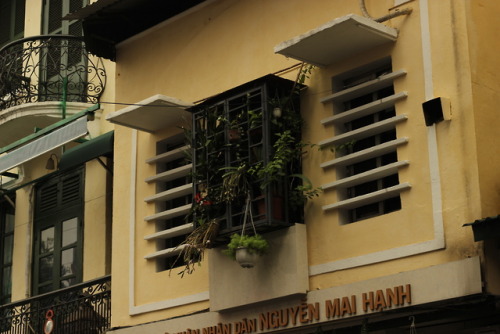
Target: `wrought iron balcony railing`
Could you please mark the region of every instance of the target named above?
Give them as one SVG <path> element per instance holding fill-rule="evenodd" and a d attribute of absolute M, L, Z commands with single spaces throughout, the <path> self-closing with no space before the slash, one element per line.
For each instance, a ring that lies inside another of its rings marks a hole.
<path fill-rule="evenodd" d="M 52 319 L 53 334 L 97 334 L 104 333 L 110 328 L 111 304 L 111 284 L 110 275 L 98 279 L 42 295 L 0 306 L 0 333 L 22 334 L 31 333 L 44 333 L 47 320 Z"/>
<path fill-rule="evenodd" d="M 18 40 L 6 45 L 0 49 L 0 110 L 27 103 L 51 101 L 84 102 L 96 104 L 105 88 L 106 74 L 101 58 L 93 56 L 87 52 L 82 38 L 68 35 L 43 35 Z"/>

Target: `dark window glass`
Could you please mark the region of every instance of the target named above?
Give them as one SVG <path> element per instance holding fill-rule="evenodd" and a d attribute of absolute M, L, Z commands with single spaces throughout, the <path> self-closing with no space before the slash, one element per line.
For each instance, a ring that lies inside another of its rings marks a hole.
<path fill-rule="evenodd" d="M 14 235 L 14 208 L 10 202 L 5 200 L 0 200 L 0 305 L 11 301 L 11 295 L 12 277 L 11 277 L 13 257 Z M 14 200 L 9 197 L 10 201 Z"/>
<path fill-rule="evenodd" d="M 24 33 L 25 5 L 25 0 L 4 0 L 0 2 L 0 47 L 10 42 L 23 37 Z"/>

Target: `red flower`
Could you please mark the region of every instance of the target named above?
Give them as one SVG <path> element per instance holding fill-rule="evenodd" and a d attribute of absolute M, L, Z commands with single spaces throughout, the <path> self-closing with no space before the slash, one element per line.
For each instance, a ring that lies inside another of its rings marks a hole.
<path fill-rule="evenodd" d="M 200 194 L 202 193 L 197 193 L 194 198 L 196 203 L 197 203 L 203 206 L 210 205 L 214 204 L 213 203 L 213 202 L 207 199 Z"/>

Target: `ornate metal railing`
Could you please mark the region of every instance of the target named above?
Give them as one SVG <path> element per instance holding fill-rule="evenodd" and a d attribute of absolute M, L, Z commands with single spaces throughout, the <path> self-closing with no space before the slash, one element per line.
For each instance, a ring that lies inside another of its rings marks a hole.
<path fill-rule="evenodd" d="M 106 74 L 101 58 L 92 56 L 87 52 L 82 38 L 68 35 L 43 35 L 18 40 L 6 45 L 0 49 L 0 110 L 26 103 L 34 102 L 57 101 L 98 103 L 99 98 L 105 88 Z"/>
<path fill-rule="evenodd" d="M 92 334 L 105 333 L 110 326 L 111 306 L 111 286 L 110 275 L 95 280 L 16 302 L 0 306 L 0 333 L 23 334 L 44 333 L 44 328 L 51 325 L 46 323 L 50 318 L 53 328 L 52 334 Z"/>

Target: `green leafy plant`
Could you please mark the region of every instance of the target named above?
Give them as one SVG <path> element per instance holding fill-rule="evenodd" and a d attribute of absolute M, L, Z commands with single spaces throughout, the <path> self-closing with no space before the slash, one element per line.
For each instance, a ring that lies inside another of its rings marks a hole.
<path fill-rule="evenodd" d="M 268 241 L 258 234 L 252 235 L 247 235 L 233 234 L 227 246 L 227 249 L 222 252 L 234 260 L 236 259 L 236 250 L 239 248 L 246 248 L 251 253 L 259 255 L 264 255 L 267 251 L 269 247 Z"/>

